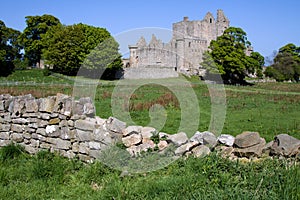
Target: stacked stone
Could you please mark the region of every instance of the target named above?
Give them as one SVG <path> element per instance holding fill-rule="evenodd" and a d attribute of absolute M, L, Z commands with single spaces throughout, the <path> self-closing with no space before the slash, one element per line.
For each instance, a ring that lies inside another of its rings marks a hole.
<path fill-rule="evenodd" d="M 203 157 L 207 155 L 212 151 L 220 152 L 222 156 L 234 160 L 242 158 L 247 159 L 275 156 L 284 157 L 299 157 L 300 153 L 300 140 L 285 134 L 281 134 L 275 137 L 274 141 L 267 144 L 265 140 L 256 132 L 245 132 L 235 137 L 228 135 L 222 135 L 217 138 L 212 132 L 196 132 L 193 137 L 188 138 L 186 133 L 181 132 L 173 135 L 159 132 L 153 127 L 130 126 L 126 127 L 126 123 L 112 117 L 105 119 L 95 116 L 95 108 L 90 98 L 82 98 L 78 100 L 63 94 L 56 94 L 58 95 L 37 99 L 30 95 L 20 96 L 0 95 L 0 147 L 8 145 L 12 142 L 23 145 L 29 153 L 34 154 L 41 150 L 49 150 L 52 152 L 58 152 L 62 155 L 69 158 L 77 157 L 86 162 L 90 162 L 99 157 L 101 153 L 112 145 L 119 143 L 123 143 L 130 155 L 134 157 L 138 157 L 144 152 L 150 151 L 173 156 L 186 156 Z"/>
<path fill-rule="evenodd" d="M 260 137 L 259 133 L 255 132 L 244 132 L 234 137 L 233 136 L 224 134 L 217 137 L 212 133 L 207 131 L 203 132 L 197 132 L 189 139 L 186 133 L 183 132 L 172 135 L 165 133 L 158 133 L 153 127 L 129 126 L 123 132 L 123 136 L 122 141 L 128 152 L 134 157 L 138 157 L 141 153 L 149 151 L 156 151 L 161 154 L 169 153 L 173 156 L 191 156 L 199 158 L 207 156 L 213 151 L 217 151 L 224 157 L 234 160 L 240 159 L 250 161 L 250 160 L 273 156 L 289 158 L 290 157 L 299 157 L 300 153 L 300 140 L 286 134 L 282 134 L 275 137 L 275 140 L 267 144 L 266 143 L 265 139 Z"/>
<path fill-rule="evenodd" d="M 83 98 L 76 100 L 66 95 L 60 94 L 56 94 L 58 95 L 45 98 L 36 99 L 30 95 L 20 96 L 15 97 L 8 95 L 0 95 L 0 146 L 5 146 L 13 142 L 23 145 L 29 153 L 34 154 L 38 151 L 43 150 L 49 150 L 52 152 L 58 152 L 65 157 L 72 158 L 76 156 L 85 161 L 89 161 L 96 157 L 94 153 L 111 144 L 113 140 L 112 135 L 106 127 L 111 126 L 113 120 L 104 120 L 98 117 L 94 117 L 95 109 L 90 98 Z"/>

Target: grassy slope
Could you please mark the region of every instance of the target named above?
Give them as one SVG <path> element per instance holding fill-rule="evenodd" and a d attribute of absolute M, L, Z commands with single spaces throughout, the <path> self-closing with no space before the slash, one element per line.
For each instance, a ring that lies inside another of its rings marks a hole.
<path fill-rule="evenodd" d="M 212 155 L 203 159 L 198 159 L 190 158 L 186 160 L 181 159 L 176 161 L 164 169 L 158 171 L 121 177 L 119 172 L 108 168 L 99 163 L 86 165 L 78 161 L 74 160 L 70 161 L 46 152 L 41 152 L 37 155 L 32 157 L 23 153 L 9 154 L 6 152 L 12 152 L 14 147 L 0 149 L 0 198 L 3 199 L 275 199 L 284 199 L 295 200 L 300 198 L 299 178 L 300 174 L 300 167 L 295 165 L 291 165 L 284 161 L 276 160 L 267 160 L 260 163 L 245 164 L 233 162 L 222 159 L 218 156 Z"/>

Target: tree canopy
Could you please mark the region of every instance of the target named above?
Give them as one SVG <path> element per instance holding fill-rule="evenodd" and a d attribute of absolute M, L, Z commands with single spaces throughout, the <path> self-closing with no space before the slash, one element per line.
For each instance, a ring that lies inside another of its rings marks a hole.
<path fill-rule="evenodd" d="M 246 53 L 248 49 L 252 44 L 248 41 L 246 33 L 240 28 L 230 27 L 224 31 L 224 34 L 211 42 L 209 48 L 210 50 L 205 53 L 201 65 L 208 70 L 208 73 L 214 73 L 218 72 L 222 77 L 225 83 L 232 84 L 246 84 L 245 78 L 251 74 L 262 75 L 262 67 L 264 64 L 264 57 L 257 52 L 251 52 L 250 55 Z"/>
<path fill-rule="evenodd" d="M 13 69 L 14 67 L 14 61 L 21 58 L 22 57 L 20 52 L 22 48 L 19 44 L 18 42 L 18 38 L 21 33 L 22 32 L 6 27 L 6 26 L 4 22 L 0 20 L 0 74 L 1 76 L 5 76 L 9 74 Z"/>
<path fill-rule="evenodd" d="M 266 69 L 265 74 L 267 76 L 275 79 L 280 82 L 285 81 L 292 81 L 299 82 L 300 70 L 300 48 L 295 45 L 290 43 L 280 48 L 278 53 L 274 59 L 274 60 L 273 64 Z"/>
<path fill-rule="evenodd" d="M 90 26 L 82 23 L 69 26 L 60 25 L 53 27 L 44 35 L 42 40 L 45 46 L 48 46 L 43 51 L 43 57 L 46 61 L 47 64 L 51 65 L 52 70 L 56 72 L 68 75 L 76 75 L 81 66 L 85 68 L 87 73 L 84 75 L 91 76 L 91 75 L 96 76 L 96 72 L 104 71 L 107 68 L 121 68 L 121 57 L 118 51 L 119 46 L 106 29 Z"/>
<path fill-rule="evenodd" d="M 33 65 L 40 62 L 42 53 L 42 51 L 45 47 L 43 42 L 41 40 L 43 35 L 47 33 L 47 32 L 51 27 L 56 26 L 61 24 L 59 19 L 51 15 L 44 14 L 46 15 L 38 16 L 27 16 L 26 18 L 26 22 L 27 26 L 24 30 L 19 39 L 20 39 L 20 43 L 23 44 L 25 51 L 25 57 L 29 59 L 31 65 Z"/>

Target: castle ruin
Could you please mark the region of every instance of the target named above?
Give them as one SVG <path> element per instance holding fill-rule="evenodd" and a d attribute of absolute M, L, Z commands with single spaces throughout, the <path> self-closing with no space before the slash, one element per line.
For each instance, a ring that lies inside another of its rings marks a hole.
<path fill-rule="evenodd" d="M 230 22 L 222 10 L 217 10 L 217 18 L 214 18 L 213 14 L 209 12 L 206 15 L 203 20 L 190 21 L 188 17 L 184 17 L 183 21 L 173 24 L 173 35 L 171 41 L 168 43 L 164 43 L 153 35 L 149 44 L 148 45 L 144 37 L 141 37 L 137 44 L 129 46 L 130 54 L 129 62 L 126 68 L 133 69 L 139 69 L 141 73 L 146 69 L 148 70 L 147 74 L 151 74 L 151 71 L 167 70 L 192 75 L 200 75 L 202 71 L 200 64 L 203 59 L 203 53 L 208 50 L 211 41 L 222 35 L 229 26 Z M 125 79 L 126 77 L 126 69 L 125 71 Z"/>

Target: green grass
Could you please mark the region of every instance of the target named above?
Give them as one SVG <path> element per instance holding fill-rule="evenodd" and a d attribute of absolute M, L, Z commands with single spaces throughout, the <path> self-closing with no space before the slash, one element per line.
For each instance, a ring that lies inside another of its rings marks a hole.
<path fill-rule="evenodd" d="M 269 141 L 273 140 L 275 136 L 282 133 L 286 133 L 300 139 L 300 85 L 290 84 L 292 85 L 280 84 L 277 87 L 273 86 L 261 84 L 253 87 L 242 87 L 226 86 L 226 93 L 227 109 L 224 127 L 222 133 L 236 136 L 244 131 L 255 131 L 260 132 L 261 136 L 266 138 Z M 146 126 L 150 121 L 149 113 L 148 109 L 144 109 L 147 105 L 157 101 L 165 94 L 171 93 L 167 88 L 156 85 L 147 85 L 138 89 L 131 98 L 131 104 L 127 107 L 131 108 L 131 116 L 135 124 Z M 200 109 L 200 123 L 198 129 L 202 131 L 208 130 L 211 116 L 211 99 L 206 85 L 200 82 L 192 86 L 197 96 Z M 114 89 L 113 85 L 109 87 L 103 86 L 98 88 L 96 99 L 97 114 L 104 118 L 107 118 L 112 115 L 111 108 L 111 95 Z M 165 125 L 162 130 L 163 132 L 172 133 L 178 132 L 178 128 L 181 120 L 181 108 L 172 104 L 170 100 L 170 104 L 163 102 L 167 112 L 167 120 Z M 176 86 L 179 91 L 184 92 L 186 87 Z M 293 88 L 284 93 L 284 89 L 289 87 Z M 273 87 L 278 89 L 272 91 Z"/>
<path fill-rule="evenodd" d="M 187 158 L 189 159 L 179 159 L 167 167 L 158 171 L 141 174 L 134 174 L 124 177 L 120 176 L 121 172 L 109 168 L 98 162 L 87 165 L 75 160 L 69 160 L 47 152 L 41 152 L 34 156 L 27 155 L 26 153 L 17 153 L 17 156 L 9 157 L 5 160 L 1 160 L 0 165 L 0 198 L 3 199 L 152 199 L 269 199 L 284 199 L 295 200 L 300 198 L 299 178 L 300 174 L 300 169 L 299 164 L 282 160 L 267 160 L 256 163 L 250 163 L 246 164 L 225 160 L 214 154 L 202 159 Z M 0 149 L 0 156 L 7 154 L 7 148 Z M 19 152 L 18 148 L 14 149 Z"/>
<path fill-rule="evenodd" d="M 30 70 L 17 70 L 13 73 L 7 77 L 0 77 L 0 83 L 15 82 L 19 82 L 19 84 L 30 84 L 28 83 L 35 84 L 39 84 L 43 83 L 48 84 L 72 84 L 73 82 L 74 81 L 67 80 L 60 77 L 57 77 L 53 75 L 48 76 L 44 76 L 43 74 L 43 70 L 39 69 L 32 69 Z"/>
<path fill-rule="evenodd" d="M 237 135 L 244 131 L 257 131 L 268 141 L 273 140 L 274 136 L 282 133 L 286 133 L 300 139 L 300 84 L 292 83 L 258 83 L 253 86 L 225 86 L 226 96 L 226 117 L 222 133 L 226 134 Z M 172 78 L 163 80 L 153 80 L 154 84 L 146 84 L 142 81 L 131 81 L 128 85 L 140 85 L 131 97 L 128 105 L 124 104 L 125 108 L 121 113 L 122 116 L 123 111 L 129 111 L 132 121 L 118 116 L 121 120 L 127 121 L 129 125 L 141 125 L 145 126 L 150 125 L 155 127 L 156 123 L 149 124 L 151 120 L 149 112 L 149 108 L 157 103 L 164 106 L 167 114 L 159 117 L 166 117 L 166 123 L 162 128 L 157 121 L 159 130 L 169 133 L 176 133 L 180 131 L 184 131 L 191 135 L 195 132 L 195 128 L 189 128 L 197 126 L 197 130 L 204 131 L 209 129 L 211 118 L 211 99 L 207 85 L 195 78 L 188 79 L 191 83 L 193 89 L 198 99 L 187 99 L 187 102 L 192 101 L 197 102 L 200 109 L 200 116 L 190 116 L 191 120 L 186 121 L 183 129 L 179 126 L 182 119 L 181 113 L 186 107 L 180 107 L 180 102 L 176 97 L 173 92 L 174 91 L 184 96 L 188 88 L 186 85 L 179 84 L 179 79 Z M 35 85 L 0 86 L 0 93 L 9 93 L 13 95 L 20 95 L 30 93 L 39 98 L 60 93 L 72 95 L 73 89 L 72 81 L 74 77 L 55 76 L 44 77 L 41 70 L 26 70 L 22 71 L 17 71 L 5 79 L 0 77 L 0 82 L 15 80 L 23 80 L 28 83 L 31 80 L 37 81 Z M 100 117 L 107 118 L 114 115 L 111 108 L 115 106 L 111 99 L 111 96 L 114 92 L 119 102 L 123 100 L 130 87 L 126 88 L 126 83 L 124 89 L 116 92 L 115 86 L 118 81 L 100 81 L 95 96 L 95 102 L 97 113 Z M 194 122 L 198 118 L 201 122 L 196 126 Z M 48 81 L 49 85 L 39 84 Z M 86 81 L 81 78 L 80 81 Z"/>
<path fill-rule="evenodd" d="M 0 149 L 0 199 L 292 199 L 300 199 L 300 165 L 292 161 L 282 160 L 267 160 L 245 164 L 226 160 L 214 154 L 202 159 L 180 159 L 163 169 L 143 174 L 134 174 L 130 176 L 120 177 L 121 172 L 109 168 L 98 162 L 87 165 L 75 159 L 69 160 L 47 152 L 41 152 L 34 156 L 30 156 L 19 146 L 11 145 Z M 235 135 L 247 130 L 260 132 L 261 136 L 270 141 L 279 133 L 287 133 L 300 139 L 300 119 L 299 115 L 300 95 L 300 84 L 286 83 L 260 83 L 250 87 L 226 86 L 227 113 L 223 133 Z M 133 120 L 131 123 L 146 126 L 150 121 L 148 108 L 157 103 L 165 106 L 167 119 L 162 131 L 170 133 L 176 133 L 179 127 L 182 109 L 173 97 L 170 88 L 184 95 L 187 90 L 186 86 L 178 85 L 178 79 L 167 79 L 163 81 L 167 87 L 151 84 L 140 86 L 131 97 L 128 109 Z M 12 82 L 33 83 L 37 84 L 0 85 L 0 94 L 9 93 L 13 95 L 18 95 L 30 93 L 37 97 L 43 97 L 63 93 L 71 95 L 73 90 L 72 81 L 62 76 L 56 76 L 44 77 L 41 70 L 18 71 L 6 78 L 0 78 L 0 83 Z M 200 116 L 191 116 L 200 119 L 198 130 L 203 131 L 208 129 L 211 116 L 211 100 L 207 85 L 193 77 L 191 81 L 200 109 Z M 113 115 L 111 96 L 115 91 L 115 82 L 101 81 L 96 91 L 95 102 L 98 115 L 105 118 Z M 117 99 L 121 101 L 126 90 L 116 93 Z M 193 125 L 193 120 L 186 123 L 187 128 Z"/>

